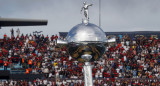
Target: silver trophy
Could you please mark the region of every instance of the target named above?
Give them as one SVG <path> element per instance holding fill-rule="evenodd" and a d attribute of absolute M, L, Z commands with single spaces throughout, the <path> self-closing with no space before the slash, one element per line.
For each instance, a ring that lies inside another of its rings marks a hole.
<path fill-rule="evenodd" d="M 92 67 L 90 63 L 91 62 L 98 60 L 104 54 L 107 42 L 108 43 L 115 42 L 115 38 L 113 38 L 107 39 L 105 34 L 103 30 L 98 26 L 94 24 L 90 23 L 89 24 L 88 10 L 88 6 L 92 6 L 92 4 L 86 5 L 86 3 L 84 3 L 82 10 L 84 9 L 85 20 L 84 18 L 82 22 L 82 23 L 75 26 L 70 30 L 65 40 L 59 39 L 57 40 L 57 44 L 60 45 L 66 45 L 68 49 L 67 49 L 71 57 L 79 61 L 84 63 L 83 69 L 85 84 L 85 86 L 93 86 L 92 71 Z"/>

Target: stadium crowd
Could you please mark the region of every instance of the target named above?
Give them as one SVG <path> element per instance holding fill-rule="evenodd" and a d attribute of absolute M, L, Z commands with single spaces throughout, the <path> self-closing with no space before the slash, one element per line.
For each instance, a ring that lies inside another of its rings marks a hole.
<path fill-rule="evenodd" d="M 66 80 L 58 81 L 60 80 L 54 81 L 56 80 L 39 79 L 35 79 L 37 80 L 32 81 L 18 80 L 20 81 L 14 80 L 2 81 L 0 82 L 0 86 L 84 86 L 84 84 L 83 80 Z M 156 80 L 145 80 L 147 79 L 143 80 L 118 80 L 112 81 L 106 80 L 102 79 L 104 80 L 93 80 L 94 84 L 93 82 L 94 85 L 92 86 L 159 86 L 160 81 Z"/>
<path fill-rule="evenodd" d="M 56 41 L 59 37 L 56 35 L 48 36 L 31 34 L 24 35 L 17 31 L 17 37 L 11 31 L 11 38 L 4 34 L 4 38 L 0 40 L 0 66 L 7 70 L 8 67 L 12 67 L 15 64 L 19 64 L 26 70 L 25 74 L 40 74 L 42 73 L 46 75 L 46 78 L 42 80 L 41 79 L 37 79 L 32 82 L 27 82 L 23 80 L 19 81 L 10 80 L 2 83 L 5 84 L 9 84 L 15 82 L 17 82 L 13 84 L 20 84 L 18 85 L 27 84 L 32 85 L 49 84 L 48 86 L 55 83 L 59 86 L 63 85 L 67 86 L 67 84 L 70 86 L 81 86 L 84 84 L 83 80 L 73 80 L 68 82 L 64 79 L 83 79 L 83 64 L 77 61 L 70 57 L 66 50 L 67 50 L 67 46 L 57 46 Z M 120 86 L 123 84 L 133 86 L 138 86 L 142 84 L 147 84 L 145 85 L 151 84 L 154 86 L 158 86 L 159 80 L 150 80 L 146 81 L 140 79 L 160 79 L 160 40 L 157 38 L 138 37 L 132 39 L 126 35 L 122 37 L 117 37 L 116 43 L 106 45 L 106 53 L 97 61 L 92 62 L 93 67 L 92 72 L 93 77 L 95 86 L 106 85 L 106 86 L 116 84 L 116 86 Z M 137 80 L 131 80 L 127 81 L 119 80 L 124 78 L 133 79 L 139 79 Z M 48 79 L 56 78 L 56 82 L 48 80 Z"/>

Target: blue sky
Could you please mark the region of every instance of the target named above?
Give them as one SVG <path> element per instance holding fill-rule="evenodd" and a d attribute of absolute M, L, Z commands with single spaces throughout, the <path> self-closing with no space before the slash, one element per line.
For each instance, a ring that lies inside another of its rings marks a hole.
<path fill-rule="evenodd" d="M 90 22 L 95 24 L 98 25 L 99 15 L 98 16 L 99 8 L 98 0 L 0 0 L 0 15 L 1 17 L 31 19 L 47 19 L 48 21 L 48 25 L 46 26 L 41 26 L 17 27 L 13 27 L 14 30 L 15 30 L 20 27 L 21 33 L 28 34 L 32 33 L 32 32 L 37 30 L 39 31 L 43 31 L 43 34 L 46 35 L 58 34 L 58 32 L 67 32 L 74 26 L 80 23 L 83 17 L 83 16 L 80 12 L 82 5 L 83 7 L 83 2 L 86 1 L 87 3 L 91 3 L 94 5 L 93 6 L 89 8 Z M 101 8 L 102 22 L 102 28 L 105 32 L 110 31 L 159 31 L 160 25 L 160 4 L 159 6 L 160 0 L 101 0 L 102 4 Z M 10 36 L 10 30 L 12 27 L 2 27 L 2 29 L 0 29 L 0 38 L 4 36 L 2 35 L 5 33 Z"/>

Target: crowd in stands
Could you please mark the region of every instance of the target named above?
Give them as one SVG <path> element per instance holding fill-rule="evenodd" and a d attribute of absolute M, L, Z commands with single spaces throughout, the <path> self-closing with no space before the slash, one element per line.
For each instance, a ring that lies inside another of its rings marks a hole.
<path fill-rule="evenodd" d="M 15 66 L 13 65 L 15 64 L 19 64 L 27 71 L 24 73 L 28 74 L 32 73 L 33 74 L 42 74 L 40 73 L 46 74 L 46 79 L 47 83 L 43 80 L 38 79 L 32 82 L 20 81 L 15 81 L 17 85 L 18 84 L 28 84 L 31 86 L 30 84 L 38 84 L 50 83 L 48 84 L 54 83 L 63 84 L 62 86 L 65 84 L 70 84 L 74 83 L 73 84 L 68 86 L 83 86 L 81 85 L 85 83 L 82 81 L 84 80 L 67 82 L 67 81 L 60 79 L 83 79 L 83 63 L 81 63 L 75 60 L 72 57 L 71 58 L 67 52 L 67 47 L 65 46 L 58 46 L 56 45 L 56 41 L 59 37 L 56 35 L 52 35 L 50 38 L 47 34 L 47 36 L 42 35 L 44 34 L 38 35 L 31 35 L 33 34 L 28 35 L 28 34 L 24 35 L 19 32 L 17 36 L 16 36 L 12 33 L 11 37 L 9 37 L 5 34 L 3 39 L 0 40 L 0 66 L 5 68 L 4 69 L 5 71 L 9 67 Z M 122 37 L 117 37 L 116 42 L 116 43 L 107 45 L 106 48 L 105 54 L 97 61 L 92 62 L 93 67 L 92 72 L 93 78 L 97 80 L 94 81 L 95 86 L 100 86 L 97 84 L 102 84 L 107 86 L 110 84 L 115 84 L 119 86 L 123 84 L 135 84 L 131 86 L 137 86 L 137 84 L 156 84 L 160 82 L 158 80 L 144 81 L 145 80 L 123 81 L 118 80 L 116 79 L 130 78 L 135 79 L 133 78 L 150 79 L 160 79 L 160 39 L 156 38 L 137 37 L 132 39 L 126 35 Z M 51 79 L 54 78 L 61 80 L 59 81 L 54 82 L 47 80 L 47 79 Z M 106 80 L 101 80 L 101 81 L 98 79 L 108 79 Z M 2 83 L 9 84 L 10 81 L 6 81 L 9 83 Z M 60 86 L 62 85 L 57 85 Z M 157 85 L 152 85 L 155 86 Z"/>
<path fill-rule="evenodd" d="M 60 80 L 62 81 L 58 80 L 57 81 L 53 80 L 41 79 L 37 79 L 33 81 L 18 80 L 20 81 L 16 80 L 14 80 L 2 81 L 0 82 L 0 86 L 84 86 L 84 84 L 83 80 Z M 95 79 L 97 80 L 93 80 L 93 86 L 159 86 L 160 82 L 160 81 L 156 80 L 151 80 L 147 79 L 143 80 L 133 80 L 129 79 L 128 81 L 128 79 L 124 80 L 116 80 L 112 81 L 108 79 L 109 80 L 103 80 L 105 79 L 99 80 Z"/>

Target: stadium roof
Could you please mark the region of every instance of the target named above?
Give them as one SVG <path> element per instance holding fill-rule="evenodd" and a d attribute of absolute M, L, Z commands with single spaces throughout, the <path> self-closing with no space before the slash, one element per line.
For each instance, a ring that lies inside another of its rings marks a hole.
<path fill-rule="evenodd" d="M 126 34 L 130 36 L 131 37 L 135 37 L 137 35 L 143 35 L 147 37 L 150 37 L 152 35 L 157 35 L 159 39 L 160 35 L 160 31 L 133 31 L 131 32 L 105 32 L 106 36 L 113 35 L 117 36 L 120 35 L 126 35 Z M 65 37 L 67 36 L 68 32 L 59 32 L 59 36 L 62 37 L 66 38 Z"/>

